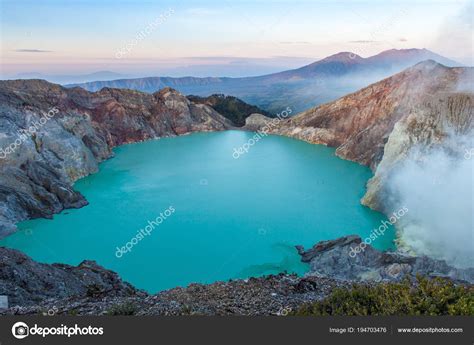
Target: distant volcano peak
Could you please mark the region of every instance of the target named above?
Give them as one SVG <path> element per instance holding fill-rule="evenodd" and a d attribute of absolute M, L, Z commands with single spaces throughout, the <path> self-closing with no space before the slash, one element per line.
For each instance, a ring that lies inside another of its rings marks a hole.
<path fill-rule="evenodd" d="M 360 56 L 354 53 L 350 52 L 342 52 L 335 54 L 327 57 L 322 60 L 319 61 L 321 62 L 323 61 L 328 62 L 357 62 L 362 60 L 364 59 Z"/>

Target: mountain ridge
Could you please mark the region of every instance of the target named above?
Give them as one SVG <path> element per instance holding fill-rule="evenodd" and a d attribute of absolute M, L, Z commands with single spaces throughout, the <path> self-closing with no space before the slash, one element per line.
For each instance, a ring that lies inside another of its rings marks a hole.
<path fill-rule="evenodd" d="M 237 97 L 250 104 L 255 105 L 271 113 L 277 113 L 289 106 L 296 112 L 302 111 L 322 103 L 336 99 L 350 92 L 354 91 L 424 60 L 431 59 L 447 65 L 459 65 L 457 62 L 450 60 L 428 50 L 415 48 L 403 50 L 390 50 L 367 58 L 363 58 L 351 52 L 342 52 L 327 57 L 300 68 L 259 76 L 237 78 L 223 77 L 208 77 L 204 78 L 188 77 L 151 77 L 92 82 L 80 84 L 70 84 L 65 87 L 79 86 L 91 91 L 97 91 L 104 87 L 127 88 L 147 92 L 154 92 L 164 87 L 168 86 L 176 89 L 182 93 L 206 97 L 212 94 L 223 94 Z"/>

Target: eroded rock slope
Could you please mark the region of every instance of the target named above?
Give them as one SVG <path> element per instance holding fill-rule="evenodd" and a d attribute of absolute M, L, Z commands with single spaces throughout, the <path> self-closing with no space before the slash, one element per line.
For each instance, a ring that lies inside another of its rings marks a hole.
<path fill-rule="evenodd" d="M 374 178 L 369 182 L 367 193 L 362 201 L 371 208 L 389 213 L 393 211 L 386 208 L 383 202 L 385 189 L 384 178 L 398 161 L 403 160 L 411 149 L 418 143 L 426 149 L 440 144 L 453 133 L 457 135 L 469 135 L 474 130 L 474 97 L 472 81 L 474 77 L 473 68 L 449 68 L 432 61 L 425 61 L 395 75 L 339 99 L 304 112 L 284 121 L 272 129 L 273 133 L 297 138 L 308 142 L 336 147 L 336 154 L 342 158 L 370 166 L 375 173 Z M 457 147 L 457 155 L 463 154 L 465 148 Z"/>
<path fill-rule="evenodd" d="M 193 103 L 175 90 L 167 88 L 153 94 L 147 94 L 136 91 L 106 88 L 94 93 L 78 88 L 67 89 L 41 80 L 17 80 L 13 81 L 0 81 L 0 152 L 0 237 L 14 231 L 16 222 L 30 218 L 49 217 L 65 208 L 83 207 L 87 202 L 83 196 L 72 188 L 72 183 L 82 177 L 97 171 L 99 163 L 113 155 L 112 148 L 118 145 L 156 138 L 180 135 L 198 131 L 217 131 L 232 127 L 231 122 L 206 105 Z"/>

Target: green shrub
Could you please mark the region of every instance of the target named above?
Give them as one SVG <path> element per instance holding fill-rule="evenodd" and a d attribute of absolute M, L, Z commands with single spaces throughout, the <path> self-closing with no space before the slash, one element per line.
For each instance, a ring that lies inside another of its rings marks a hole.
<path fill-rule="evenodd" d="M 133 315 L 138 311 L 138 307 L 132 303 L 130 302 L 126 302 L 126 303 L 115 305 L 110 308 L 107 312 L 106 314 L 108 315 L 119 316 L 117 315 L 126 316 Z"/>
<path fill-rule="evenodd" d="M 92 284 L 87 286 L 86 296 L 89 297 L 99 297 L 104 292 L 102 287 L 97 284 Z"/>
<path fill-rule="evenodd" d="M 292 314 L 306 316 L 313 315 L 429 315 L 474 315 L 474 286 L 455 285 L 450 281 L 439 278 L 431 279 L 418 277 L 415 282 L 407 279 L 399 283 L 384 283 L 373 286 L 360 284 L 348 289 L 337 288 L 324 300 L 303 306 Z"/>

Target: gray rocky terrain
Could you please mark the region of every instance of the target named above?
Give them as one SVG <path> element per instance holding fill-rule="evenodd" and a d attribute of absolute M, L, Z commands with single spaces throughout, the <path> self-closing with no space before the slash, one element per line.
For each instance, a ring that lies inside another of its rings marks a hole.
<path fill-rule="evenodd" d="M 352 281 L 372 281 L 376 282 L 401 280 L 407 276 L 416 277 L 417 274 L 430 277 L 441 277 L 457 281 L 462 281 L 472 284 L 474 283 L 474 268 L 459 269 L 448 265 L 445 261 L 433 259 L 426 256 L 413 256 L 397 252 L 382 252 L 362 242 L 360 236 L 352 235 L 333 240 L 320 242 L 306 252 L 303 247 L 297 246 L 303 262 L 309 263 L 310 267 L 309 276 L 323 276 Z"/>

